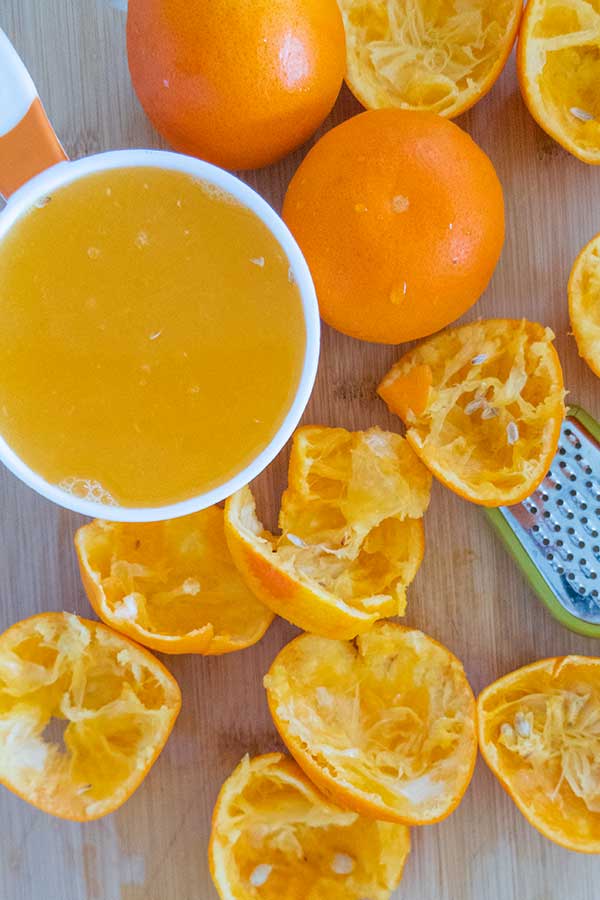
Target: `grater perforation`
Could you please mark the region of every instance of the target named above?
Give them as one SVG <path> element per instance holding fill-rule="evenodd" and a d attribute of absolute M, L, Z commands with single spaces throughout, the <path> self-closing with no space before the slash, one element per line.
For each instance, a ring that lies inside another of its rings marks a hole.
<path fill-rule="evenodd" d="M 563 424 L 557 454 L 545 479 L 535 492 L 521 504 L 490 511 L 489 516 L 538 593 L 556 617 L 575 630 L 600 637 L 600 428 L 587 414 L 572 408 Z"/>

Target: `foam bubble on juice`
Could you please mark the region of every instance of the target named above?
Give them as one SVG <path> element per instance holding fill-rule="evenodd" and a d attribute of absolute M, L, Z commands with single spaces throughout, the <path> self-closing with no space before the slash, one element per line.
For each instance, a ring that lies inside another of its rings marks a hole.
<path fill-rule="evenodd" d="M 65 492 L 82 499 L 104 505 L 115 506 L 119 505 L 109 492 L 99 482 L 94 480 L 71 476 L 60 481 L 58 487 Z"/>

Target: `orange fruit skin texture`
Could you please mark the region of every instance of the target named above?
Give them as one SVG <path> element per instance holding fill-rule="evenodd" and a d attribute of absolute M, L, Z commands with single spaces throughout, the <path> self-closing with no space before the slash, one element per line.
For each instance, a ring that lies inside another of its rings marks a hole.
<path fill-rule="evenodd" d="M 68 770 L 56 772 L 46 760 L 41 771 L 34 767 L 32 781 L 23 786 L 24 779 L 18 771 L 11 774 L 11 769 L 25 764 L 23 750 L 28 750 L 32 735 L 48 747 L 49 741 L 39 734 L 39 724 L 27 719 L 27 707 L 36 704 L 36 691 L 24 688 L 23 711 L 14 700 L 17 718 L 26 724 L 16 733 L 14 761 L 0 745 L 0 783 L 27 803 L 55 817 L 75 822 L 90 822 L 113 812 L 126 802 L 141 784 L 163 750 L 181 709 L 181 693 L 177 682 L 167 668 L 145 648 L 98 622 L 62 612 L 49 612 L 35 615 L 14 624 L 0 636 L 0 693 L 4 682 L 10 687 L 10 676 L 16 677 L 14 667 L 9 665 L 6 669 L 1 665 L 5 653 L 15 645 L 26 644 L 35 634 L 38 624 L 53 631 L 64 639 L 72 625 L 87 632 L 94 642 L 114 647 L 115 658 L 122 653 L 130 654 L 135 675 L 135 667 L 143 669 L 147 684 L 152 678 L 162 689 L 167 706 L 163 706 L 163 722 L 157 722 L 152 735 L 150 752 L 143 760 L 138 758 L 127 781 L 116 785 L 113 794 L 94 804 L 94 812 L 88 810 Z M 92 710 L 103 718 L 105 727 L 115 725 L 117 732 L 126 716 L 121 708 L 124 698 L 106 704 L 106 713 L 98 702 L 101 666 L 87 678 L 84 660 L 86 649 L 82 648 L 81 658 L 74 661 L 84 665 L 78 672 L 84 676 L 83 702 L 88 689 L 92 697 Z M 53 667 L 46 661 L 45 666 L 33 664 L 33 673 L 36 678 L 41 711 L 50 719 L 57 711 L 50 706 L 44 708 L 44 690 L 48 695 L 47 700 L 50 705 L 60 699 L 60 673 L 52 680 L 48 673 Z M 109 741 L 102 733 L 96 743 L 98 754 L 93 777 L 102 778 L 116 769 Z M 64 743 L 70 750 L 69 727 L 85 725 L 85 712 L 93 723 L 93 712 L 81 710 L 74 700 L 72 706 L 84 713 L 80 722 L 72 720 L 64 734 Z M 8 707 L 0 718 L 0 724 L 12 714 Z M 113 674 L 104 669 L 104 677 L 109 678 Z M 123 677 L 123 687 L 127 688 L 127 679 Z M 55 667 L 61 660 L 58 652 Z M 18 740 L 24 736 L 25 746 Z M 63 754 L 59 752 L 59 768 Z M 17 682 L 15 689 L 23 687 Z"/>
<path fill-rule="evenodd" d="M 600 854 L 600 816 L 597 785 L 590 810 L 584 800 L 572 791 L 567 779 L 562 778 L 559 785 L 560 765 L 572 750 L 565 744 L 568 739 L 580 739 L 587 716 L 592 744 L 588 747 L 587 760 L 592 780 L 597 779 L 598 759 L 597 707 L 600 700 L 600 657 L 568 656 L 540 660 L 505 675 L 483 690 L 477 701 L 478 715 L 479 747 L 488 766 L 529 823 L 545 837 L 566 849 L 589 854 Z M 522 754 L 516 755 L 502 743 L 502 725 L 514 723 L 510 742 L 519 741 L 515 716 L 520 710 L 537 709 L 540 714 L 540 699 L 559 699 L 562 691 L 588 698 L 579 709 L 566 707 L 567 719 L 562 718 L 560 709 L 547 707 L 540 722 L 533 721 L 533 752 L 524 744 Z M 564 746 L 555 748 L 554 758 L 540 764 L 537 773 L 528 762 L 534 759 L 544 724 L 553 719 L 561 723 L 554 732 Z M 593 712 L 588 712 L 589 696 L 595 704 Z"/>
<path fill-rule="evenodd" d="M 156 129 L 178 151 L 201 158 L 229 169 L 254 169 L 277 161 L 308 140 L 332 109 L 342 84 L 345 67 L 345 38 L 343 24 L 336 0 L 130 0 L 127 24 L 127 44 L 130 73 L 139 100 Z"/>
<path fill-rule="evenodd" d="M 383 343 L 398 343 L 424 337 L 448 325 L 468 310 L 484 292 L 498 262 L 504 242 L 505 228 L 503 190 L 491 161 L 464 130 L 433 113 L 395 109 L 366 111 L 331 130 L 311 149 L 289 185 L 283 208 L 283 217 L 301 247 L 314 277 L 322 318 L 337 330 L 359 339 Z"/>
<path fill-rule="evenodd" d="M 375 671 L 383 670 L 383 684 L 388 674 L 413 637 L 418 647 L 424 669 L 428 658 L 435 681 L 442 676 L 449 694 L 453 691 L 455 700 L 459 699 L 466 722 L 462 729 L 460 756 L 454 751 L 455 771 L 446 784 L 446 794 L 442 802 L 438 799 L 434 813 L 429 802 L 401 800 L 399 791 L 395 803 L 390 801 L 390 788 L 374 780 L 366 784 L 358 780 L 350 763 L 347 772 L 331 754 L 327 734 L 313 734 L 313 741 L 307 738 L 308 722 L 314 723 L 317 717 L 311 707 L 319 707 L 318 692 L 322 687 L 315 688 L 315 674 L 318 670 L 320 653 L 329 658 L 332 668 L 339 664 L 340 692 L 350 696 L 354 693 L 354 684 L 342 680 L 342 672 L 348 674 L 341 661 L 336 659 L 344 643 L 307 634 L 300 635 L 283 648 L 273 662 L 264 680 L 269 708 L 276 728 L 288 750 L 312 782 L 332 802 L 369 818 L 415 826 L 437 823 L 451 815 L 460 803 L 472 779 L 477 757 L 476 701 L 461 662 L 442 644 L 421 632 L 392 622 L 378 622 L 364 639 L 361 635 L 352 643 L 358 652 Z M 415 682 L 412 686 L 400 685 L 395 704 L 410 706 L 419 696 L 422 704 L 427 688 Z M 289 701 L 306 700 L 306 718 L 292 718 L 283 698 Z M 359 676 L 358 684 L 367 692 L 374 689 L 367 676 Z M 412 663 L 409 651 L 403 661 L 408 672 Z M 363 747 L 368 745 L 368 737 L 363 731 Z M 377 722 L 377 715 L 371 710 L 371 722 Z M 390 707 L 384 707 L 383 718 L 391 712 Z M 415 742 L 421 737 L 413 725 Z M 441 658 L 445 658 L 445 671 L 441 672 Z M 382 742 L 378 749 L 392 750 Z M 431 695 L 436 687 L 434 683 L 429 689 Z M 428 778 L 427 773 L 415 782 Z"/>

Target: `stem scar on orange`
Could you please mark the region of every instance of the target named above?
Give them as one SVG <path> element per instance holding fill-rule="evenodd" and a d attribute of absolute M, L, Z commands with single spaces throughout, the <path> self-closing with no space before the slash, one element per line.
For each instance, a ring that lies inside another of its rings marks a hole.
<path fill-rule="evenodd" d="M 0 636 L 0 782 L 27 802 L 56 817 L 83 822 L 100 818 L 121 806 L 142 782 L 165 745 L 181 707 L 181 695 L 176 680 L 150 652 L 97 622 L 64 613 L 43 613 L 17 623 Z"/>
<path fill-rule="evenodd" d="M 523 667 L 497 680 L 482 692 L 478 700 L 479 742 L 485 761 L 526 818 L 541 834 L 567 849 L 587 853 L 600 853 L 600 658 L 568 656 L 539 661 Z"/>
<path fill-rule="evenodd" d="M 333 107 L 341 86 L 345 67 L 345 41 L 343 24 L 336 0 L 129 0 L 127 43 L 130 73 L 138 98 L 155 127 L 175 149 L 230 169 L 253 169 L 273 163 L 304 143 L 317 129 Z"/>
<path fill-rule="evenodd" d="M 466 132 L 451 122 L 432 113 L 380 108 L 358 115 L 326 133 L 309 152 L 289 185 L 282 214 L 304 253 L 314 278 L 322 317 L 330 325 L 351 337 L 383 343 L 399 343 L 427 336 L 456 320 L 479 299 L 489 282 L 501 254 L 505 227 L 503 191 L 492 163 Z"/>

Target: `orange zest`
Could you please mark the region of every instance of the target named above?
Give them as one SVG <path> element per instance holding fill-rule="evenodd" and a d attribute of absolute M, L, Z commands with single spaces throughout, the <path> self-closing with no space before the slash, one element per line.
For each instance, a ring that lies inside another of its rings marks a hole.
<path fill-rule="evenodd" d="M 522 13 L 522 0 L 488 0 L 484 2 L 461 4 L 444 0 L 340 0 L 346 32 L 347 52 L 347 83 L 357 98 L 368 108 L 398 107 L 430 111 L 452 119 L 470 108 L 491 89 L 501 73 L 514 43 Z"/>
<path fill-rule="evenodd" d="M 488 765 L 528 821 L 544 836 L 568 849 L 586 853 L 600 853 L 600 658 L 568 656 L 539 661 L 523 667 L 497 680 L 483 691 L 478 700 L 479 738 L 480 749 Z"/>
<path fill-rule="evenodd" d="M 52 815 L 75 821 L 92 821 L 119 808 L 141 784 L 167 741 L 182 704 L 177 681 L 151 653 L 101 624 L 66 613 L 44 613 L 17 623 L 0 636 L 0 782 L 27 802 Z"/>
<path fill-rule="evenodd" d="M 587 363 L 595 374 L 600 377 L 600 235 L 596 235 L 582 250 L 575 261 L 570 277 L 568 291 L 570 320 L 580 355 Z"/>
<path fill-rule="evenodd" d="M 424 533 L 421 519 L 429 503 L 431 477 L 404 439 L 376 428 L 362 433 L 316 426 L 299 429 L 294 437 L 289 469 L 289 486 L 283 496 L 279 519 L 280 537 L 267 532 L 257 517 L 255 502 L 249 487 L 238 492 L 226 502 L 225 534 L 234 560 L 249 588 L 267 607 L 301 628 L 330 637 L 350 638 L 369 630 L 379 618 L 405 613 L 407 588 L 418 571 L 424 552 Z"/>
<path fill-rule="evenodd" d="M 106 624 L 154 650 L 172 654 L 192 653 L 215 655 L 243 649 L 259 641 L 271 623 L 274 615 L 247 588 L 234 565 L 225 540 L 222 508 L 211 507 L 198 513 L 169 521 L 146 524 L 120 524 L 97 520 L 79 529 L 75 541 L 82 579 L 92 607 Z"/>
<path fill-rule="evenodd" d="M 556 452 L 565 411 L 563 377 L 559 358 L 553 345 L 554 333 L 540 325 L 522 320 L 495 319 L 481 321 L 450 330 L 433 337 L 405 355 L 387 374 L 378 390 L 391 409 L 402 417 L 407 427 L 407 438 L 414 450 L 437 478 L 462 497 L 485 506 L 514 505 L 530 495 L 545 477 Z M 423 366 L 431 372 L 431 384 L 423 410 L 425 376 Z"/>
<path fill-rule="evenodd" d="M 209 849 L 210 872 L 221 900 L 282 900 L 286 898 L 324 898 L 331 900 L 388 900 L 400 881 L 410 846 L 409 829 L 402 825 L 373 821 L 338 807 L 319 793 L 294 762 L 281 754 L 274 753 L 250 759 L 246 757 L 224 783 L 215 806 Z"/>
<path fill-rule="evenodd" d="M 471 780 L 477 752 L 474 697 L 461 663 L 449 650 L 421 632 L 388 622 L 376 624 L 368 635 L 361 635 L 353 642 L 335 641 L 303 634 L 281 650 L 265 679 L 270 710 L 282 739 L 300 766 L 317 786 L 337 804 L 376 819 L 418 825 L 441 821 L 457 807 Z"/>
<path fill-rule="evenodd" d="M 600 31 L 597 8 L 584 0 L 567 0 L 563 3 L 557 3 L 552 0 L 528 0 L 519 35 L 517 67 L 522 94 L 531 114 L 537 122 L 550 136 L 581 161 L 591 164 L 600 164 L 600 96 L 598 90 L 600 75 Z"/>

